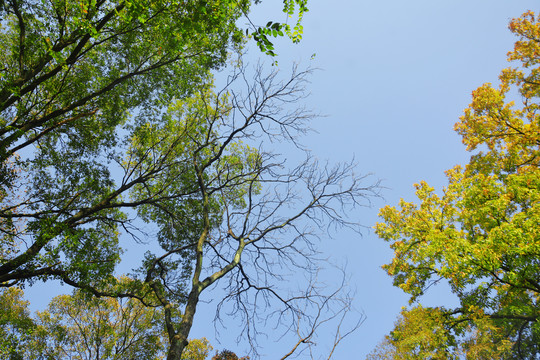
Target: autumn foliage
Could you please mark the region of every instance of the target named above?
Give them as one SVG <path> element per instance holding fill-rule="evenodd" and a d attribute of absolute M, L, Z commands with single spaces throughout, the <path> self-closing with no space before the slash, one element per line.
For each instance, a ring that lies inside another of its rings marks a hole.
<path fill-rule="evenodd" d="M 426 182 L 415 184 L 418 203 L 401 201 L 398 207 L 387 206 L 379 211 L 383 221 L 375 226 L 377 235 L 389 242 L 395 257 L 384 268 L 394 279 L 394 284 L 411 295 L 410 302 L 416 302 L 432 285 L 446 281 L 459 300 L 458 308 L 415 308 L 404 311 L 395 329 L 373 358 L 384 358 L 383 354 L 393 353 L 393 358 L 400 359 L 417 352 L 419 359 L 437 359 L 464 358 L 470 359 L 521 358 L 536 358 L 540 353 L 540 304 L 540 175 L 540 101 L 540 18 L 529 12 L 510 22 L 510 30 L 519 38 L 508 57 L 513 66 L 501 71 L 499 85 L 485 84 L 472 92 L 472 101 L 455 127 L 469 151 L 474 152 L 469 163 L 465 167 L 458 166 L 447 171 L 448 185 L 439 196 Z M 423 328 L 415 332 L 429 334 L 418 338 L 403 336 L 419 325 Z"/>

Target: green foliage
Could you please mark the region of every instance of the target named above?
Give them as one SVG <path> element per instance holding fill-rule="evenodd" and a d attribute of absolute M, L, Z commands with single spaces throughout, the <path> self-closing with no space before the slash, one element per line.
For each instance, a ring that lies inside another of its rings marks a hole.
<path fill-rule="evenodd" d="M 17 282 L 56 277 L 73 284 L 98 287 L 113 282 L 112 274 L 121 257 L 118 236 L 127 219 L 126 209 L 140 205 L 126 202 L 129 191 L 154 174 L 127 183 L 111 174 L 111 169 L 119 169 L 126 159 L 125 146 L 133 151 L 137 137 L 141 137 L 139 146 L 152 146 L 151 131 L 167 131 L 157 115 L 175 101 L 177 107 L 190 106 L 188 98 L 210 82 L 209 70 L 224 66 L 229 51 L 241 48 L 244 42 L 243 31 L 237 25 L 239 17 L 248 15 L 251 1 L 222 0 L 158 1 L 139 0 L 125 1 L 46 1 L 16 0 L 0 4 L 0 57 L 0 224 L 2 231 L 0 237 L 0 282 L 6 287 Z M 166 209 L 174 206 L 186 212 L 182 218 L 196 224 L 197 219 L 188 217 L 199 212 L 185 198 L 161 199 Z M 144 124 L 134 120 L 134 114 L 156 115 L 151 128 L 144 130 Z M 159 167 L 161 181 L 171 180 L 180 168 Z M 304 12 L 306 8 L 302 2 L 290 1 L 286 13 Z M 174 237 L 187 237 L 177 229 L 162 238 L 162 245 Z M 194 177 L 184 172 L 185 178 L 178 184 L 188 184 Z M 149 188 L 157 191 L 165 184 L 152 183 Z M 164 118 L 170 131 L 179 126 Z M 195 224 L 181 228 L 189 233 Z M 158 213 L 149 216 L 159 223 Z M 153 194 L 147 195 L 145 202 L 152 199 Z M 124 144 L 127 137 L 133 144 Z"/>
<path fill-rule="evenodd" d="M 0 358 L 10 360 L 21 360 L 25 358 L 26 350 L 32 343 L 37 331 L 37 327 L 30 315 L 28 308 L 29 303 L 23 300 L 23 295 L 22 290 L 15 288 L 9 288 L 0 292 Z"/>
<path fill-rule="evenodd" d="M 283 12 L 290 18 L 294 16 L 296 12 L 298 12 L 297 19 L 292 27 L 288 22 L 282 23 L 270 21 L 263 27 L 259 27 L 250 33 L 246 29 L 246 34 L 251 35 L 256 42 L 260 50 L 270 56 L 276 56 L 273 43 L 270 41 L 269 37 L 275 37 L 287 35 L 295 44 L 301 41 L 303 32 L 302 20 L 305 13 L 309 11 L 307 7 L 307 0 L 283 0 Z"/>
<path fill-rule="evenodd" d="M 422 359 L 429 360 L 449 360 L 468 359 L 472 360 L 489 359 L 505 359 L 511 354 L 512 342 L 505 338 L 505 333 L 488 319 L 476 317 L 473 325 L 463 324 L 457 324 L 450 320 L 449 310 L 442 308 L 426 308 L 419 305 L 409 309 L 403 309 L 399 318 L 395 324 L 393 331 L 384 339 L 374 351 L 367 356 L 367 360 L 407 360 L 411 359 L 418 360 Z"/>
<path fill-rule="evenodd" d="M 97 359 L 101 360 L 126 359 L 164 359 L 168 341 L 163 326 L 163 310 L 146 307 L 137 300 L 123 300 L 107 298 L 92 298 L 77 290 L 71 295 L 62 295 L 54 298 L 46 310 L 32 317 L 28 309 L 29 303 L 23 299 L 23 291 L 15 287 L 3 290 L 0 294 L 0 355 L 2 359 L 10 360 L 35 359 Z M 207 360 L 213 348 L 207 338 L 191 339 L 181 358 L 183 360 Z M 219 353 L 219 359 L 238 360 L 248 360 L 249 357 L 238 358 L 232 352 L 225 350 Z"/>
<path fill-rule="evenodd" d="M 23 290 L 13 287 L 0 292 L 0 328 L 1 334 L 0 357 L 7 360 L 26 359 L 111 359 L 164 359 L 168 341 L 163 325 L 163 310 L 146 307 L 136 300 L 122 300 L 107 298 L 93 299 L 77 290 L 71 295 L 61 295 L 52 300 L 46 311 L 38 312 L 37 317 L 32 317 L 28 310 L 28 302 L 23 300 Z M 191 339 L 181 359 L 188 360 L 206 360 L 213 348 L 207 339 Z"/>
<path fill-rule="evenodd" d="M 181 358 L 183 360 L 206 360 L 213 348 L 205 337 L 200 339 L 193 339 L 189 340 L 189 344 L 184 351 Z"/>
<path fill-rule="evenodd" d="M 4 4 L 0 10 L 3 20 L 0 35 L 0 130 L 1 184 L 2 258 L 0 262 L 0 283 L 55 276 L 81 284 L 97 286 L 108 282 L 121 253 L 118 243 L 119 227 L 127 218 L 121 207 L 122 197 L 132 185 L 119 182 L 110 172 L 121 159 L 121 130 L 133 121 L 132 113 L 165 106 L 174 98 L 184 98 L 209 79 L 208 70 L 223 65 L 229 48 L 241 46 L 242 40 L 236 21 L 248 8 L 249 2 L 225 1 L 136 1 L 124 2 L 100 1 L 52 2 L 15 1 Z M 33 244 L 30 248 L 20 247 L 21 242 Z"/>
<path fill-rule="evenodd" d="M 166 350 L 167 338 L 163 328 L 161 310 L 146 307 L 136 300 L 120 300 L 109 298 L 92 299 L 78 290 L 72 295 L 61 295 L 52 300 L 46 311 L 38 313 L 39 322 L 47 334 L 41 337 L 43 352 L 50 358 L 74 358 L 125 359 L 163 359 Z"/>
<path fill-rule="evenodd" d="M 442 280 L 448 281 L 452 291 L 459 298 L 460 308 L 442 311 L 446 336 L 453 337 L 469 358 L 535 358 L 539 353 L 540 326 L 538 327 L 540 290 L 540 265 L 537 260 L 540 253 L 540 172 L 539 168 L 540 134 L 540 119 L 537 115 L 539 90 L 538 79 L 540 19 L 527 12 L 521 18 L 512 20 L 510 29 L 520 37 L 513 52 L 509 52 L 509 60 L 519 62 L 519 67 L 504 69 L 500 77 L 501 84 L 497 90 L 487 83 L 473 92 L 473 101 L 456 127 L 470 151 L 481 145 L 488 150 L 472 156 L 470 163 L 464 168 L 458 166 L 447 171 L 448 185 L 440 196 L 425 182 L 416 185 L 418 204 L 401 200 L 398 208 L 388 206 L 379 211 L 383 221 L 376 226 L 377 235 L 390 243 L 394 253 L 393 262 L 383 267 L 394 279 L 394 284 L 411 295 L 411 302 L 416 301 L 432 285 Z M 522 105 L 517 107 L 505 98 L 512 87 L 516 87 L 522 98 Z M 435 347 L 439 352 L 449 346 L 445 341 L 434 341 Z M 424 309 L 421 318 L 429 324 L 428 310 Z M 509 343 L 513 344 L 511 355 L 505 355 Z M 403 313 L 405 318 L 416 315 L 412 311 Z M 462 338 L 467 333 L 475 335 L 467 341 Z M 491 348 L 483 346 L 490 342 L 497 345 Z M 404 349 L 404 342 L 392 339 L 399 342 L 399 348 Z"/>
<path fill-rule="evenodd" d="M 174 260 L 159 260 L 161 271 L 175 273 L 176 294 L 169 293 L 177 303 L 184 303 L 187 297 L 188 281 L 191 275 L 196 249 L 195 245 L 202 234 L 215 229 L 222 224 L 225 205 L 232 211 L 245 207 L 245 196 L 249 188 L 254 195 L 258 194 L 260 187 L 258 179 L 260 169 L 259 154 L 257 150 L 227 135 L 227 121 L 231 107 L 227 94 L 219 97 L 207 88 L 189 98 L 175 101 L 161 117 L 140 116 L 129 139 L 127 156 L 123 163 L 125 172 L 146 180 L 135 183 L 130 192 L 131 202 L 140 203 L 136 210 L 141 219 L 158 227 L 157 239 L 162 249 L 174 256 Z M 157 257 L 149 252 L 141 271 L 146 276 L 156 265 Z M 201 185 L 209 191 L 201 191 Z"/>
<path fill-rule="evenodd" d="M 266 142 L 297 142 L 312 114 L 291 105 L 304 97 L 305 72 L 295 72 L 284 82 L 278 82 L 276 73 L 263 74 L 260 68 L 250 75 L 245 68 L 235 68 L 224 91 L 214 94 L 211 71 L 223 67 L 231 51 L 240 51 L 246 38 L 238 25 L 240 17 L 248 15 L 252 0 L 233 0 L 111 0 L 51 1 L 11 0 L 0 4 L 0 288 L 56 279 L 81 290 L 70 296 L 57 297 L 30 327 L 34 353 L 52 358 L 90 356 L 109 358 L 158 358 L 166 353 L 168 359 L 180 360 L 185 349 L 202 291 L 228 276 L 228 298 L 243 304 L 236 311 L 245 311 L 249 328 L 255 326 L 260 299 L 280 298 L 283 318 L 303 313 L 302 301 L 328 308 L 326 297 L 308 291 L 283 302 L 270 280 L 282 283 L 281 268 L 312 272 L 317 258 L 312 239 L 320 228 L 355 227 L 359 224 L 342 216 L 345 209 L 357 206 L 376 186 L 361 186 L 362 177 L 353 175 L 353 164 L 323 167 L 308 158 L 293 169 L 277 154 L 265 150 Z M 289 36 L 295 43 L 301 39 L 301 20 L 307 9 L 305 0 L 285 0 L 283 10 L 288 17 L 299 16 L 291 24 L 270 22 L 253 36 L 263 52 L 274 54 L 270 36 Z M 114 273 L 130 240 L 150 243 L 146 254 L 127 279 L 117 279 Z M 14 338 L 4 347 L 16 354 L 20 353 L 12 345 L 28 338 L 15 326 Z M 211 350 L 202 342 L 195 356 L 202 356 Z M 245 92 L 230 90 L 233 82 L 241 82 Z M 306 219 L 314 228 L 299 222 Z"/>

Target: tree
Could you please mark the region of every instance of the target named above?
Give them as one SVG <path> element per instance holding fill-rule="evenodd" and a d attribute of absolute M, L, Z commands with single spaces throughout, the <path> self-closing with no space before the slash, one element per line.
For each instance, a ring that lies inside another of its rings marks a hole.
<path fill-rule="evenodd" d="M 181 359 L 186 360 L 206 360 L 213 348 L 205 337 L 200 339 L 191 339 L 187 347 L 183 353 Z"/>
<path fill-rule="evenodd" d="M 1 27 L 0 32 L 0 198 L 1 244 L 0 283 L 4 286 L 37 279 L 60 278 L 82 286 L 91 278 L 107 280 L 119 258 L 117 228 L 124 218 L 126 209 L 137 206 L 120 200 L 136 183 L 120 183 L 111 174 L 111 162 L 120 158 L 121 131 L 127 131 L 135 113 L 166 107 L 172 99 L 186 97 L 209 80 L 209 70 L 223 66 L 229 50 L 241 47 L 244 39 L 242 30 L 236 25 L 239 17 L 248 14 L 251 1 L 145 1 L 36 1 L 11 0 L 0 2 Z M 283 11 L 302 15 L 307 9 L 305 0 L 286 0 Z M 265 27 L 253 31 L 264 33 L 257 38 L 270 46 Z M 97 249 L 91 257 L 82 247 Z"/>
<path fill-rule="evenodd" d="M 486 359 L 505 359 L 510 353 L 512 342 L 506 338 L 504 333 L 490 321 L 485 319 L 475 319 L 473 327 L 469 325 L 459 330 L 459 336 L 454 336 L 455 324 L 448 321 L 448 314 L 440 308 L 428 308 L 418 305 L 411 309 L 403 309 L 394 329 L 378 346 L 374 351 L 367 356 L 367 360 L 384 360 L 433 359 L 446 360 L 469 359 L 473 360 Z"/>
<path fill-rule="evenodd" d="M 267 147 L 268 142 L 286 142 L 301 149 L 297 137 L 307 131 L 311 114 L 293 105 L 302 98 L 307 72 L 295 72 L 286 82 L 278 82 L 276 72 L 265 76 L 260 69 L 248 76 L 241 66 L 230 78 L 225 90 L 215 93 L 210 70 L 223 66 L 229 50 L 241 48 L 244 38 L 236 21 L 248 12 L 251 1 L 174 1 L 86 2 L 9 0 L 1 3 L 0 130 L 0 227 L 1 233 L 0 286 L 8 287 L 58 279 L 91 295 L 161 309 L 168 340 L 167 358 L 180 359 L 184 351 L 201 294 L 219 281 L 227 283 L 228 294 L 223 305 L 230 299 L 234 312 L 245 317 L 246 331 L 254 346 L 257 322 L 267 315 L 287 329 L 297 329 L 301 319 L 309 318 L 308 310 L 327 309 L 328 297 L 317 286 L 314 275 L 319 266 L 314 241 L 320 229 L 347 226 L 358 229 L 358 221 L 345 218 L 344 213 L 377 192 L 376 184 L 362 185 L 363 178 L 353 174 L 355 164 L 321 165 L 309 157 L 294 166 Z M 135 240 L 150 242 L 148 254 L 127 281 L 119 281 L 114 271 L 121 260 L 121 250 Z M 295 41 L 300 37 L 301 27 L 271 22 L 262 27 L 255 27 L 251 34 L 263 51 L 273 53 L 269 37 L 287 34 Z M 306 274 L 307 285 L 291 282 L 299 289 L 280 289 L 278 283 L 299 270 Z M 306 0 L 286 0 L 283 9 L 288 15 L 307 12 Z M 117 306 L 104 300 L 98 303 L 114 313 Z M 243 93 L 231 87 L 244 82 Z M 143 231 L 144 225 L 155 230 L 155 235 Z M 279 309 L 265 314 L 264 309 Z"/>
<path fill-rule="evenodd" d="M 33 319 L 31 317 L 28 308 L 29 303 L 23 300 L 23 294 L 21 289 L 14 288 L 0 290 L 0 355 L 2 359 L 17 360 L 25 359 L 26 349 L 32 346 L 39 330 Z"/>
<path fill-rule="evenodd" d="M 239 358 L 238 357 L 236 354 L 231 351 L 227 350 L 222 350 L 221 352 L 217 353 L 216 354 L 216 355 L 212 357 L 212 360 L 249 360 L 249 357 L 245 357 Z"/>
<path fill-rule="evenodd" d="M 3 359 L 160 359 L 164 359 L 168 341 L 162 323 L 163 311 L 159 308 L 150 308 L 133 299 L 121 300 L 113 298 L 93 298 L 85 294 L 80 290 L 75 290 L 72 295 L 61 295 L 54 298 L 45 311 L 39 312 L 33 318 L 28 311 L 28 302 L 23 300 L 23 291 L 15 286 L 2 291 L 0 295 L 2 309 L 1 318 L 2 344 L 0 350 Z M 181 359 L 189 360 L 205 360 L 213 349 L 207 338 L 191 339 Z"/>
<path fill-rule="evenodd" d="M 45 311 L 37 312 L 36 316 L 31 316 L 28 310 L 28 302 L 23 300 L 23 291 L 16 286 L 0 291 L 1 309 L 0 318 L 1 332 L 0 353 L 3 359 L 99 359 L 103 360 L 124 359 L 164 359 L 167 346 L 167 334 L 162 325 L 163 309 L 143 306 L 139 301 L 134 299 L 120 300 L 113 298 L 94 298 L 77 289 L 70 295 L 61 295 L 54 298 Z M 190 360 L 208 360 L 213 348 L 206 338 L 188 340 L 189 344 L 182 354 L 181 359 Z M 211 359 L 250 360 L 249 356 L 239 357 L 230 350 L 222 350 L 214 355 Z M 310 334 L 301 338 L 298 342 L 312 342 L 312 335 L 316 329 L 312 329 Z M 330 319 L 314 320 L 317 327 Z M 282 359 L 287 358 L 296 351 L 296 346 Z M 340 310 L 337 315 L 344 316 Z M 334 345 L 338 344 L 341 338 Z"/>
<path fill-rule="evenodd" d="M 96 299 L 90 297 L 79 290 L 70 295 L 61 295 L 54 298 L 49 305 L 47 310 L 38 314 L 38 322 L 44 330 L 40 340 L 42 343 L 40 352 L 48 358 L 53 359 L 108 359 L 112 360 L 131 359 L 140 359 L 155 360 L 164 358 L 167 346 L 167 341 L 161 321 L 162 315 L 160 309 L 146 307 L 134 299 L 120 300 L 113 298 L 104 298 Z"/>
<path fill-rule="evenodd" d="M 294 329 L 300 317 L 309 315 L 302 305 L 307 302 L 316 310 L 328 303 L 328 295 L 321 292 L 313 278 L 318 268 L 313 238 L 318 235 L 317 229 L 336 226 L 360 227 L 357 222 L 347 220 L 340 209 L 361 205 L 360 201 L 377 190 L 375 185 L 362 185 L 363 178 L 354 176 L 352 164 L 339 165 L 333 168 L 324 167 L 308 158 L 292 169 L 275 153 L 267 152 L 261 140 L 297 142 L 297 134 L 306 130 L 305 123 L 311 116 L 308 112 L 289 106 L 303 97 L 303 84 L 307 73 L 294 71 L 291 78 L 284 82 L 278 82 L 276 73 L 264 76 L 260 67 L 248 75 L 245 68 L 241 68 L 229 78 L 226 89 L 215 94 L 205 89 L 193 98 L 173 104 L 161 118 L 143 116 L 130 139 L 127 159 L 123 164 L 127 182 L 131 176 L 143 179 L 135 186 L 132 201 L 143 204 L 137 208 L 141 218 L 158 226 L 158 239 L 164 253 L 154 254 L 149 252 L 136 280 L 139 298 L 150 292 L 156 300 L 154 304 L 164 307 L 166 326 L 171 344 L 169 359 L 178 358 L 185 346 L 201 294 L 223 278 L 228 295 L 219 306 L 231 299 L 233 312 L 242 316 L 248 338 L 254 345 L 255 328 L 259 320 L 266 317 L 264 309 L 270 309 L 278 324 L 286 324 L 286 329 Z M 282 293 L 278 284 L 285 279 L 284 268 L 290 277 L 300 271 L 308 275 L 308 285 L 299 293 Z M 173 311 L 183 305 L 181 316 Z M 243 84 L 243 89 L 234 88 L 237 81 Z"/>
<path fill-rule="evenodd" d="M 436 342 L 438 350 L 462 348 L 470 359 L 496 358 L 533 359 L 540 355 L 539 297 L 540 293 L 540 266 L 538 262 L 540 239 L 538 231 L 540 203 L 540 151 L 540 119 L 538 115 L 540 87 L 540 45 L 539 41 L 540 21 L 531 11 L 510 22 L 510 30 L 520 38 L 507 58 L 518 63 L 518 67 L 504 69 L 500 76 L 501 85 L 497 88 L 487 83 L 473 92 L 473 101 L 455 126 L 468 150 L 483 149 L 472 156 L 470 162 L 463 168 L 459 166 L 447 171 L 448 184 L 440 197 L 425 181 L 415 186 L 419 204 L 401 201 L 398 209 L 388 206 L 380 211 L 383 222 L 376 225 L 376 233 L 391 244 L 394 254 L 393 262 L 383 267 L 394 279 L 394 284 L 411 295 L 411 303 L 421 297 L 429 287 L 445 280 L 461 303 L 457 309 L 435 308 L 414 309 L 403 314 L 405 320 L 412 316 L 426 320 L 431 314 L 436 313 L 448 342 Z M 512 342 L 511 355 L 504 354 L 508 342 Z M 509 99 L 521 99 L 519 107 Z M 488 342 L 498 346 L 485 347 Z"/>

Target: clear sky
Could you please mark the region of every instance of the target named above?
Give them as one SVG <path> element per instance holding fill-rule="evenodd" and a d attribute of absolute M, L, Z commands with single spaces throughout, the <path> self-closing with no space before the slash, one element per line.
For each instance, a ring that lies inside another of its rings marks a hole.
<path fill-rule="evenodd" d="M 378 209 L 387 204 L 396 205 L 400 198 L 414 200 L 413 184 L 423 179 L 439 190 L 446 184 L 444 171 L 458 164 L 465 164 L 470 157 L 452 127 L 469 103 L 471 91 L 486 82 L 496 83 L 500 70 L 508 65 L 505 54 L 512 48 L 515 39 L 507 28 L 509 20 L 529 10 L 540 11 L 539 1 L 501 0 L 414 0 L 410 1 L 310 0 L 304 24 L 304 38 L 300 44 L 292 45 L 281 41 L 277 42 L 278 66 L 287 72 L 293 62 L 322 69 L 312 76 L 309 88 L 312 95 L 305 103 L 308 107 L 328 116 L 312 123 L 318 133 L 309 135 L 303 141 L 318 158 L 334 161 L 348 161 L 354 156 L 359 163 L 358 172 L 373 173 L 388 188 L 383 191 L 384 199 L 374 201 L 372 208 L 360 210 L 357 214 L 364 224 L 371 227 L 377 220 Z M 373 232 L 366 230 L 363 236 L 344 232 L 334 239 L 321 244 L 323 251 L 336 263 L 347 263 L 351 276 L 350 285 L 356 289 L 355 306 L 368 317 L 359 330 L 343 342 L 333 359 L 363 359 L 390 330 L 401 307 L 407 305 L 407 297 L 398 289 L 391 286 L 391 279 L 379 268 L 393 256 L 387 246 Z M 268 20 L 281 21 L 272 7 L 282 2 L 265 0 L 252 16 L 256 23 L 263 24 Z M 452 303 L 445 290 L 433 288 L 423 303 L 429 305 Z M 218 346 L 201 315 L 201 320 L 194 336 L 207 336 Z M 269 345 L 264 358 L 272 359 L 283 353 L 279 345 Z M 241 352 L 242 346 L 229 343 L 222 330 L 222 346 Z M 249 51 L 255 62 L 259 56 L 258 51 Z"/>
<path fill-rule="evenodd" d="M 309 89 L 313 95 L 304 102 L 306 106 L 328 116 L 313 122 L 314 133 L 302 140 L 316 157 L 336 162 L 350 160 L 354 156 L 358 163 L 358 172 L 369 173 L 384 181 L 383 199 L 375 200 L 372 208 L 360 210 L 356 215 L 370 228 L 377 220 L 378 209 L 387 204 L 396 205 L 400 197 L 413 201 L 413 184 L 423 179 L 439 190 L 445 183 L 444 171 L 458 164 L 465 164 L 469 157 L 452 127 L 469 103 L 471 91 L 486 82 L 496 83 L 500 69 L 507 67 L 506 54 L 511 48 L 515 39 L 507 29 L 508 21 L 528 10 L 540 11 L 538 0 L 386 0 L 310 0 L 304 23 L 304 38 L 300 44 L 292 45 L 285 41 L 277 41 L 278 67 L 288 71 L 293 61 L 304 67 L 321 68 L 312 77 Z M 363 236 L 346 232 L 340 233 L 334 240 L 321 242 L 322 251 L 335 263 L 348 265 L 351 287 L 356 289 L 355 307 L 368 317 L 361 328 L 343 343 L 335 354 L 334 359 L 363 359 L 390 330 L 401 307 L 407 305 L 407 296 L 391 285 L 391 279 L 379 268 L 393 256 L 387 246 L 367 228 Z M 212 303 L 197 313 L 193 337 L 206 336 L 216 348 L 228 348 L 242 354 L 246 344 L 234 344 L 226 331 L 221 331 L 221 345 L 214 336 Z M 253 20 L 262 25 L 268 20 L 283 21 L 279 12 L 280 0 L 265 0 L 254 9 Z M 451 300 L 444 290 L 434 289 L 424 303 L 431 305 Z M 280 345 L 266 344 L 263 359 L 273 359 L 284 352 Z M 261 55 L 253 48 L 248 55 L 255 63 Z M 37 296 L 37 291 L 27 290 L 31 298 Z M 269 65 L 273 59 L 262 58 Z"/>

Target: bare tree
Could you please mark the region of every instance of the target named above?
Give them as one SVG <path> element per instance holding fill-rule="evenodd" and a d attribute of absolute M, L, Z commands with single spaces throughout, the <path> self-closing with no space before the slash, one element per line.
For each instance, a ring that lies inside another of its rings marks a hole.
<path fill-rule="evenodd" d="M 357 330 L 365 319 L 364 314 L 359 314 L 353 307 L 353 298 L 347 290 L 345 280 L 346 273 L 342 270 L 342 283 L 333 291 L 329 293 L 322 292 L 315 286 L 313 282 L 309 282 L 308 290 L 304 299 L 304 307 L 301 312 L 296 310 L 297 318 L 288 324 L 294 324 L 297 339 L 288 352 L 283 355 L 280 360 L 283 360 L 298 356 L 308 351 L 310 359 L 315 359 L 314 348 L 318 343 L 317 339 L 320 331 L 323 327 L 332 329 L 334 333 L 330 343 L 327 359 L 331 359 L 335 350 L 341 342 L 344 339 Z M 347 321 L 352 316 L 354 317 L 353 322 Z M 327 339 L 324 343 L 328 343 Z"/>
<path fill-rule="evenodd" d="M 368 177 L 355 175 L 355 162 L 332 165 L 317 161 L 302 146 L 298 138 L 309 130 L 309 121 L 316 115 L 298 105 L 304 97 L 309 71 L 294 69 L 287 81 L 280 81 L 276 71 L 265 75 L 259 66 L 252 73 L 240 66 L 228 79 L 223 90 L 214 93 L 211 85 L 200 86 L 193 96 L 176 100 L 166 110 L 149 105 L 127 122 L 110 147 L 102 147 L 88 156 L 70 148 L 62 159 L 55 157 L 66 141 L 64 135 L 51 132 L 39 138 L 39 157 L 14 160 L 11 193 L 1 193 L 2 261 L 0 265 L 0 286 L 8 287 L 21 282 L 56 278 L 97 296 L 134 297 L 147 306 L 162 307 L 170 345 L 167 359 L 179 359 L 185 347 L 202 292 L 221 283 L 228 293 L 219 308 L 227 303 L 246 325 L 243 330 L 255 350 L 260 323 L 274 321 L 273 325 L 298 334 L 300 343 L 292 353 L 313 342 L 315 331 L 323 324 L 348 312 L 350 301 L 342 292 L 323 294 L 315 278 L 324 260 L 318 252 L 318 242 L 329 238 L 335 229 L 345 227 L 360 231 L 359 219 L 346 216 L 355 207 L 369 205 L 370 198 L 377 195 L 379 184 Z M 130 281 L 119 283 L 112 275 L 120 257 L 119 230 L 135 235 L 142 219 L 157 228 L 156 245 L 151 247 Z M 347 334 L 339 328 L 334 345 Z M 54 152 L 47 153 L 47 144 L 56 146 Z M 279 147 L 286 150 L 288 159 L 278 152 Z M 109 170 L 114 161 L 116 170 Z"/>
<path fill-rule="evenodd" d="M 166 325 L 170 342 L 169 359 L 179 359 L 185 346 L 202 293 L 217 282 L 223 283 L 228 292 L 225 300 L 232 304 L 234 313 L 243 317 L 244 333 L 255 348 L 258 322 L 272 320 L 299 334 L 299 343 L 307 344 L 319 326 L 333 318 L 339 318 L 347 313 L 350 307 L 350 299 L 339 298 L 338 292 L 323 296 L 314 280 L 321 263 L 317 249 L 317 241 L 327 238 L 334 228 L 348 227 L 360 231 L 359 219 L 347 218 L 347 212 L 354 207 L 368 205 L 370 196 L 377 196 L 378 182 L 366 184 L 366 177 L 354 175 L 355 163 L 331 165 L 317 162 L 299 144 L 297 137 L 308 129 L 307 124 L 314 115 L 296 105 L 305 95 L 306 72 L 295 70 L 286 82 L 279 81 L 276 71 L 264 76 L 260 67 L 251 75 L 242 67 L 230 77 L 225 89 L 216 94 L 204 89 L 197 98 L 174 105 L 159 123 L 152 124 L 149 117 L 143 117 L 130 145 L 128 161 L 123 161 L 126 177 L 153 173 L 134 187 L 133 201 L 137 202 L 137 195 L 146 201 L 138 210 L 142 217 L 158 225 L 162 254 L 148 255 L 141 270 L 140 289 L 148 289 L 157 304 L 165 308 Z M 291 143 L 304 157 L 296 166 L 278 154 L 268 150 L 267 145 L 271 140 L 273 148 Z M 291 279 L 294 274 L 307 274 L 307 290 L 296 292 L 288 285 L 301 284 L 299 278 Z M 311 330 L 301 334 L 300 322 L 309 318 Z M 342 305 L 333 315 L 325 312 L 336 300 Z M 339 325 L 335 345 L 349 332 L 340 332 Z M 243 89 L 238 91 L 237 82 L 242 83 Z M 167 170 L 153 171 L 164 165 Z"/>

